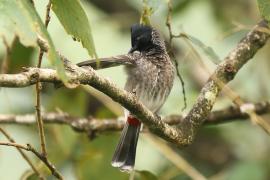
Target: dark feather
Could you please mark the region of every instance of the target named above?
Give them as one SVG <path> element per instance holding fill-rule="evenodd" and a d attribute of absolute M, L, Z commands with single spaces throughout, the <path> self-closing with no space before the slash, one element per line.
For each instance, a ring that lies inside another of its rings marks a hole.
<path fill-rule="evenodd" d="M 121 136 L 112 159 L 112 166 L 117 167 L 118 167 L 123 171 L 129 171 L 133 169 L 134 168 L 136 152 L 136 149 L 141 126 L 134 126 L 127 123 L 126 124 L 121 134 Z"/>
<path fill-rule="evenodd" d="M 117 66 L 122 65 L 132 65 L 132 61 L 129 55 L 117 55 L 119 56 L 115 56 L 106 58 L 99 58 L 99 65 L 97 68 L 98 62 L 98 60 L 94 59 L 86 61 L 81 62 L 76 65 L 81 67 L 86 66 L 90 66 L 94 69 L 96 70 L 99 69 L 103 69 Z"/>

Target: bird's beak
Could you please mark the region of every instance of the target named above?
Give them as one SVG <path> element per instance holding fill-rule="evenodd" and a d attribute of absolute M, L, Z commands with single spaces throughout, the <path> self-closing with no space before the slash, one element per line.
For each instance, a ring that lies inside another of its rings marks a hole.
<path fill-rule="evenodd" d="M 130 49 L 128 53 L 132 53 L 137 50 L 137 45 L 134 46 Z"/>

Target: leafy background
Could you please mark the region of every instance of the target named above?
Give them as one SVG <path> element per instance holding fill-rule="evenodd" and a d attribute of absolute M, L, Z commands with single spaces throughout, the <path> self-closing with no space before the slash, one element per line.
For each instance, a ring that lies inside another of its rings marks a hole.
<path fill-rule="evenodd" d="M 270 179 L 270 142 L 269 137 L 263 130 L 247 121 L 239 121 L 225 124 L 203 127 L 192 145 L 182 150 L 172 146 L 177 153 L 182 156 L 195 168 L 210 179 L 251 180 L 263 180 Z M 217 55 L 222 59 L 261 17 L 256 0 L 204 0 L 200 1 L 190 0 L 175 1 L 173 3 L 173 15 L 172 24 L 174 33 L 184 32 L 199 39 L 208 46 L 213 48 Z M 87 134 L 78 134 L 68 127 L 56 125 L 45 125 L 46 135 L 49 158 L 63 174 L 66 179 L 129 179 L 128 174 L 122 173 L 109 165 L 114 149 L 120 133 L 110 132 L 100 135 L 92 141 L 88 139 Z M 99 0 L 81 1 L 91 26 L 92 34 L 98 57 L 104 57 L 126 53 L 130 47 L 130 33 L 129 29 L 132 24 L 139 22 L 142 9 L 142 2 L 133 0 L 117 0 L 113 1 Z M 42 108 L 44 112 L 60 110 L 67 112 L 75 116 L 93 116 L 99 118 L 112 118 L 123 114 L 121 107 L 93 89 L 86 87 L 71 89 L 62 88 L 56 90 L 52 85 L 44 84 L 42 94 Z M 175 39 L 174 43 L 175 49 L 180 65 L 180 70 L 184 78 L 187 95 L 188 108 L 182 112 L 183 101 L 180 82 L 175 78 L 175 84 L 168 100 L 160 112 L 163 116 L 175 113 L 186 113 L 195 101 L 200 89 L 209 75 L 196 58 L 182 39 Z M 269 79 L 270 61 L 269 42 L 239 73 L 229 86 L 244 99 L 250 102 L 256 102 L 269 99 L 270 93 Z M 136 163 L 137 179 L 190 179 L 184 172 L 167 159 L 142 134 L 139 142 Z M 94 56 L 93 46 L 89 46 L 92 51 L 88 51 L 82 47 L 81 43 L 73 40 L 66 32 L 56 15 L 52 12 L 52 16 L 48 31 L 56 49 L 70 59 L 74 63 L 89 59 L 89 54 Z M 34 87 L 16 89 L 6 88 L 0 88 L 0 113 L 14 113 L 19 114 L 34 113 L 35 97 Z M 11 180 L 20 178 L 29 167 L 16 150 L 8 147 L 0 147 L 0 179 Z M 8 73 L 20 72 L 22 66 L 35 66 L 37 62 L 38 50 L 32 47 L 26 47 L 17 40 L 13 44 Z M 23 144 L 30 142 L 39 148 L 37 126 L 27 126 L 5 125 L 6 129 L 12 134 L 18 143 Z M 153 1 L 149 4 L 155 9 L 151 19 L 151 24 L 157 28 L 168 39 L 168 32 L 165 25 L 167 9 L 166 2 L 161 0 Z M 123 87 L 126 77 L 122 67 L 117 67 L 97 72 Z M 203 52 L 202 48 L 194 46 L 200 54 L 204 64 L 213 72 L 215 66 L 208 54 Z M 222 94 L 213 109 L 219 109 L 232 104 L 229 98 Z M 35 6 L 40 17 L 44 18 L 47 1 L 35 1 Z M 0 60 L 4 59 L 5 53 L 5 46 L 0 42 Z M 44 56 L 43 67 L 53 67 Z M 264 16 L 269 18 L 269 8 L 263 8 Z M 83 28 L 85 24 L 76 24 L 75 30 Z M 43 171 L 49 175 L 48 171 L 37 162 Z M 5 140 L 0 134 L 0 141 Z M 266 4 L 267 1 L 258 1 Z M 1 20 L 1 25 L 6 22 Z M 4 18 L 7 22 L 9 18 Z M 270 116 L 265 116 L 266 120 Z"/>

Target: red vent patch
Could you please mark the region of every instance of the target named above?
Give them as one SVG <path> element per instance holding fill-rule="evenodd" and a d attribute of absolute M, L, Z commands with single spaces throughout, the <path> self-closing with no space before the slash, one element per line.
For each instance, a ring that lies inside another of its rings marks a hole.
<path fill-rule="evenodd" d="M 128 116 L 127 123 L 128 121 L 129 125 L 136 126 L 138 126 L 142 123 L 137 119 L 133 117 L 129 116 Z"/>

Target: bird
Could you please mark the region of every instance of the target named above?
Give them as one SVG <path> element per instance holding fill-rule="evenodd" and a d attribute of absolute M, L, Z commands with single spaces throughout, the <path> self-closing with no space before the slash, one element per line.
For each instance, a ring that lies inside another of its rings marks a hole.
<path fill-rule="evenodd" d="M 78 63 L 77 66 L 90 66 L 95 69 L 112 67 L 120 65 L 125 65 L 125 69 L 127 74 L 127 80 L 124 89 L 129 92 L 134 94 L 141 103 L 154 113 L 156 114 L 165 102 L 172 88 L 175 74 L 175 67 L 171 61 L 166 49 L 165 43 L 159 32 L 151 26 L 139 24 L 135 24 L 131 26 L 131 50 L 126 54 L 105 58 L 100 58 L 98 65 L 95 60 L 90 60 Z M 126 121 L 120 136 L 120 139 L 114 153 L 111 163 L 112 166 L 118 168 L 122 171 L 130 172 L 134 169 L 136 154 L 137 144 L 142 125 L 141 121 L 134 115 L 126 110 L 125 111 L 125 117 Z"/>

